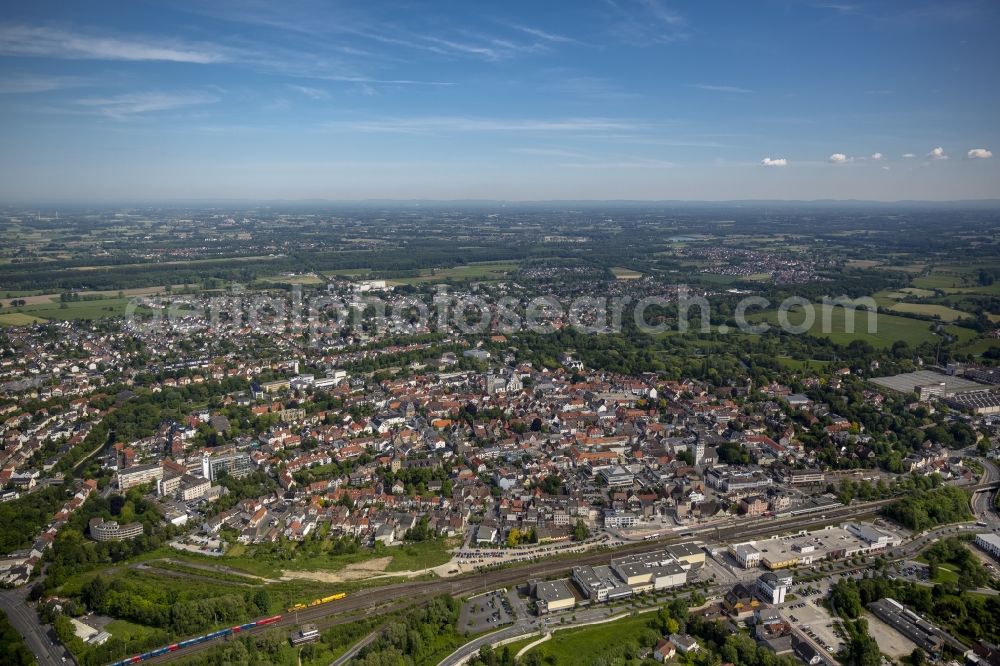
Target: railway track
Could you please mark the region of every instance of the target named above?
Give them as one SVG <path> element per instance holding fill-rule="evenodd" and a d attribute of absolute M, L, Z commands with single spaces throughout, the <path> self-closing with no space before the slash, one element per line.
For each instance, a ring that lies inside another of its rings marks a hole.
<path fill-rule="evenodd" d="M 627 554 L 654 551 L 672 544 L 709 539 L 716 541 L 740 540 L 839 523 L 847 519 L 859 519 L 872 516 L 875 510 L 896 498 L 830 509 L 820 516 L 811 515 L 772 519 L 760 519 L 749 524 L 701 527 L 679 534 L 672 534 L 653 541 L 646 541 L 610 549 L 603 549 L 569 558 L 556 557 L 527 564 L 490 569 L 453 578 L 402 583 L 356 592 L 341 600 L 284 614 L 281 620 L 269 626 L 293 627 L 308 622 L 325 628 L 368 617 L 375 612 L 386 612 L 421 603 L 441 594 L 455 596 L 507 586 L 535 578 L 546 578 L 568 573 L 573 567 L 606 563 L 612 558 Z M 149 659 L 145 663 L 164 663 L 195 654 L 219 644 L 217 639 Z"/>

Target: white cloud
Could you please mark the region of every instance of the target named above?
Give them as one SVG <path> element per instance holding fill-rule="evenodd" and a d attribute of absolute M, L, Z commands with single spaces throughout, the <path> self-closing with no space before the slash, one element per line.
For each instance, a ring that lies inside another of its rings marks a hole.
<path fill-rule="evenodd" d="M 767 167 L 782 167 L 787 166 L 788 162 L 786 158 L 778 158 L 764 157 L 760 162 L 761 165 Z"/>
<path fill-rule="evenodd" d="M 945 153 L 943 147 L 934 147 L 927 155 L 927 158 L 934 160 L 945 160 L 950 159 Z"/>
<path fill-rule="evenodd" d="M 522 155 L 548 157 L 578 158 L 586 156 L 574 151 L 559 149 L 537 148 L 512 148 L 508 152 Z"/>
<path fill-rule="evenodd" d="M 701 84 L 692 84 L 692 87 L 706 91 L 728 93 L 746 94 L 753 93 L 753 90 L 735 86 L 723 85 Z"/>
<path fill-rule="evenodd" d="M 835 153 L 830 155 L 828 159 L 829 162 L 835 164 L 840 164 L 847 163 L 853 161 L 853 159 L 842 153 Z"/>
<path fill-rule="evenodd" d="M 911 153 L 906 153 L 901 156 L 904 158 L 910 159 L 915 157 L 915 154 Z"/>
<path fill-rule="evenodd" d="M 518 24 L 509 24 L 511 28 L 546 41 L 557 43 L 570 43 L 578 41 L 568 36 L 549 32 L 535 28 Z"/>
<path fill-rule="evenodd" d="M 328 130 L 375 133 L 406 133 L 410 134 L 431 133 L 479 132 L 600 132 L 630 130 L 635 129 L 636 125 L 630 122 L 603 118 L 578 118 L 549 120 L 543 119 L 508 119 L 436 116 L 428 117 L 402 118 L 350 121 L 335 121 L 325 124 Z"/>
<path fill-rule="evenodd" d="M 288 85 L 290 89 L 300 93 L 314 100 L 325 99 L 330 96 L 328 91 L 320 88 L 297 85 Z"/>
<path fill-rule="evenodd" d="M 210 104 L 220 100 L 218 96 L 197 92 L 189 93 L 143 92 L 100 98 L 87 98 L 78 100 L 77 104 L 90 108 L 100 114 L 119 119 L 143 113 L 162 111 L 197 105 Z"/>
<path fill-rule="evenodd" d="M 558 165 L 559 167 L 578 169 L 661 169 L 672 168 L 676 165 L 670 161 L 640 159 L 632 159 L 630 160 L 625 160 L 605 162 L 599 161 L 566 163 Z"/>
<path fill-rule="evenodd" d="M 0 93 L 9 94 L 26 94 L 46 92 L 89 85 L 87 81 L 79 77 L 69 76 L 20 75 L 0 80 Z"/>
<path fill-rule="evenodd" d="M 197 45 L 171 41 L 138 40 L 73 32 L 56 28 L 19 25 L 2 25 L 0 29 L 0 54 L 15 56 L 44 57 L 67 59 L 84 59 L 138 61 L 166 61 L 203 64 L 231 61 L 232 54 L 215 45 Z"/>
<path fill-rule="evenodd" d="M 878 152 L 874 152 L 870 157 L 871 160 L 876 161 L 881 161 L 884 157 L 883 153 Z"/>
<path fill-rule="evenodd" d="M 967 154 L 967 159 L 988 159 L 993 157 L 992 153 L 990 150 L 983 148 L 976 148 L 974 149 L 970 149 Z"/>

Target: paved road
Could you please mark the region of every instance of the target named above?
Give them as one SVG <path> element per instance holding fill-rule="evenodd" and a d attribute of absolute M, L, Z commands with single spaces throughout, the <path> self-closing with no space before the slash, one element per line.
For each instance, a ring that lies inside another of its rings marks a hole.
<path fill-rule="evenodd" d="M 972 505 L 978 521 L 986 522 L 990 529 L 1000 529 L 1000 517 L 994 503 L 996 491 L 979 492 L 973 496 Z M 1000 479 L 1000 470 L 991 460 L 979 459 L 985 469 L 979 485 L 990 484 Z"/>
<path fill-rule="evenodd" d="M 382 628 L 380 627 L 350 648 L 342 655 L 333 661 L 329 666 L 343 666 L 356 656 L 362 649 L 374 641 L 382 632 Z"/>
<path fill-rule="evenodd" d="M 23 586 L 19 588 L 0 590 L 0 604 L 12 625 L 23 637 L 27 646 L 36 657 L 40 666 L 59 666 L 70 663 L 75 663 L 72 656 L 40 622 L 34 608 L 26 603 L 29 587 Z"/>
<path fill-rule="evenodd" d="M 295 616 L 285 615 L 277 625 L 291 627 L 306 622 L 329 625 L 340 623 L 331 617 L 360 612 L 371 614 L 387 604 L 398 603 L 402 598 L 411 604 L 421 603 L 441 594 L 456 596 L 520 584 L 532 578 L 543 578 L 565 574 L 574 566 L 604 564 L 612 558 L 626 554 L 659 550 L 670 544 L 702 540 L 721 542 L 779 534 L 860 519 L 895 499 L 888 499 L 828 509 L 823 514 L 759 519 L 728 524 L 696 527 L 681 533 L 672 533 L 659 540 L 585 553 L 571 558 L 557 558 L 430 581 L 413 581 L 369 589 L 340 601 L 299 611 Z M 217 642 L 210 641 L 152 659 L 148 663 L 180 659 L 212 647 Z"/>
<path fill-rule="evenodd" d="M 762 519 L 729 525 L 694 527 L 682 536 L 675 533 L 659 540 L 585 553 L 568 559 L 558 558 L 505 568 L 488 570 L 450 578 L 427 581 L 414 581 L 369 589 L 340 601 L 299 611 L 295 616 L 287 615 L 276 625 L 289 627 L 306 622 L 319 622 L 330 616 L 359 611 L 369 612 L 379 606 L 405 599 L 415 605 L 441 594 L 456 596 L 520 584 L 527 580 L 565 574 L 574 566 L 604 564 L 612 558 L 631 553 L 659 550 L 669 544 L 688 542 L 701 538 L 722 541 L 735 539 L 746 540 L 755 537 L 835 524 L 847 519 L 856 519 L 893 500 L 879 500 L 873 502 L 829 509 L 821 516 L 812 515 L 781 518 Z M 152 659 L 145 663 L 176 660 L 213 647 L 217 642 L 210 641 Z"/>
<path fill-rule="evenodd" d="M 539 621 L 526 618 L 504 629 L 478 638 L 462 646 L 442 661 L 438 666 L 458 666 L 474 655 L 485 645 L 516 638 L 526 638 L 534 634 L 542 634 L 547 627 Z M 883 553 L 893 560 L 910 558 L 945 535 L 963 531 L 962 526 L 969 528 L 974 526 L 971 522 L 934 529 L 908 542 Z M 575 610 L 576 621 L 569 622 L 565 625 L 552 623 L 553 627 L 565 627 L 587 623 L 599 618 L 607 617 L 616 611 L 606 606 L 599 606 L 592 609 L 582 607 Z M 732 581 L 709 587 L 706 595 L 711 599 L 732 585 Z M 847 566 L 831 572 L 828 577 L 832 578 L 842 571 L 849 572 L 857 571 L 868 568 Z M 802 637 L 823 655 L 828 655 L 827 651 L 803 634 Z M 560 616 L 561 620 L 567 618 Z"/>

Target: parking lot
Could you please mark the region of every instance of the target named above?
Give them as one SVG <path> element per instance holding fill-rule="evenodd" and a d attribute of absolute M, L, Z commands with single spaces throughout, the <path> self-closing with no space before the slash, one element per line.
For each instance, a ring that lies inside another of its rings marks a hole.
<path fill-rule="evenodd" d="M 797 628 L 811 638 L 822 647 L 832 654 L 836 654 L 842 648 L 842 641 L 836 634 L 833 628 L 835 620 L 829 615 L 825 609 L 817 605 L 818 597 L 812 597 L 808 599 L 802 599 L 786 606 L 782 610 L 782 614 Z"/>
<path fill-rule="evenodd" d="M 460 614 L 458 626 L 460 632 L 479 633 L 509 624 L 514 622 L 514 613 L 506 594 L 502 589 L 471 598 L 463 607 Z"/>

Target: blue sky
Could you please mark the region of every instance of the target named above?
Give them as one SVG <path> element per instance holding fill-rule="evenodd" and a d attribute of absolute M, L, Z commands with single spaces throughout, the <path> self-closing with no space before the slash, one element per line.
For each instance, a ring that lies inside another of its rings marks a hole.
<path fill-rule="evenodd" d="M 0 201 L 329 198 L 654 199 L 818 198 L 919 199 L 1000 198 L 1000 165 L 991 150 L 1000 149 L 999 4 L 993 0 L 908 1 L 840 0 L 605 0 L 565 2 L 332 2 L 249 0 L 218 2 L 4 2 L 0 14 Z"/>

